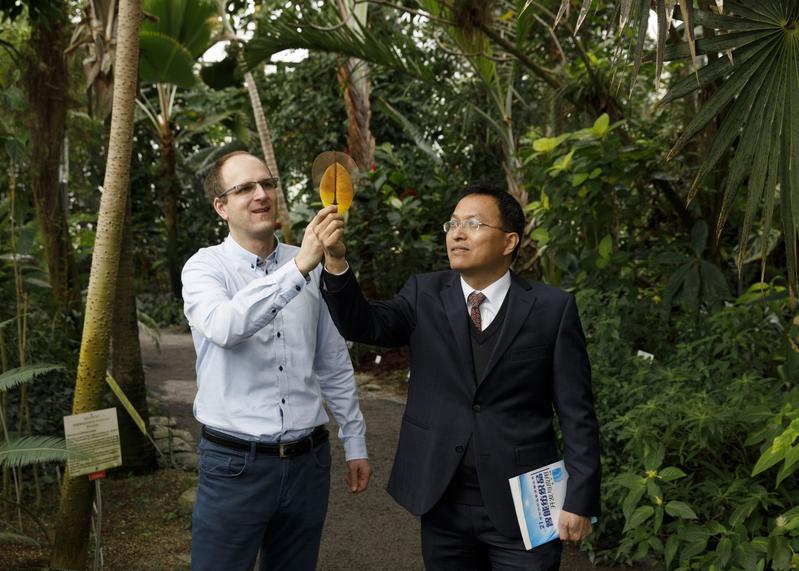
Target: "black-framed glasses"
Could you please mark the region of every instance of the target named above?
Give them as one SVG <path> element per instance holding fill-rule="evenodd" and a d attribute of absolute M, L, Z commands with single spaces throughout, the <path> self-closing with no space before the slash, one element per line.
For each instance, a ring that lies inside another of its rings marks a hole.
<path fill-rule="evenodd" d="M 513 232 L 503 228 L 485 223 L 473 218 L 469 219 L 463 220 L 449 220 L 443 224 L 443 229 L 445 233 L 449 233 L 453 229 L 460 228 L 468 232 L 475 232 L 479 231 L 480 227 L 484 226 L 502 231 L 502 232 L 511 233 Z"/>
<path fill-rule="evenodd" d="M 258 185 L 266 192 L 273 191 L 277 189 L 279 181 L 278 177 L 267 177 L 256 181 L 246 182 L 234 186 L 226 190 L 218 195 L 217 198 L 222 198 L 231 194 L 238 196 L 245 196 L 253 193 Z"/>

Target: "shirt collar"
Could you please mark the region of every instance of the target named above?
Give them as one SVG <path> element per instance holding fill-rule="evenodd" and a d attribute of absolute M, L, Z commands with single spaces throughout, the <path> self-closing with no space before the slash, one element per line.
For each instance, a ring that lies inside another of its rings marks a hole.
<path fill-rule="evenodd" d="M 237 243 L 233 237 L 229 233 L 224 242 L 224 246 L 227 251 L 237 259 L 250 268 L 270 263 L 277 264 L 279 259 L 281 247 L 282 244 L 275 234 L 276 247 L 265 260 L 263 260 Z"/>
<path fill-rule="evenodd" d="M 476 290 L 466 283 L 462 276 L 460 278 L 463 294 L 468 306 L 468 296 L 474 291 L 480 291 L 486 296 L 486 300 L 490 303 L 504 298 L 510 287 L 511 279 L 510 272 L 509 270 L 494 282 L 482 290 Z"/>

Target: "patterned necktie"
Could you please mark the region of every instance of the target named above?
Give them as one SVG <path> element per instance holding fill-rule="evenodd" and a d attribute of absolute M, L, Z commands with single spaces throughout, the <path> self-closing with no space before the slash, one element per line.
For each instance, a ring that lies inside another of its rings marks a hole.
<path fill-rule="evenodd" d="M 468 295 L 467 300 L 471 308 L 470 311 L 470 315 L 472 322 L 478 331 L 482 331 L 482 321 L 479 306 L 485 301 L 486 297 L 484 294 L 474 291 Z"/>

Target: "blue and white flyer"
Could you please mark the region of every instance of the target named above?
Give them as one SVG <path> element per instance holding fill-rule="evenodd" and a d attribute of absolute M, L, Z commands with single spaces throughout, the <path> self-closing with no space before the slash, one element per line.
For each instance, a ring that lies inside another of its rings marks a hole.
<path fill-rule="evenodd" d="M 568 476 L 562 460 L 509 479 L 513 499 L 522 537 L 527 550 L 531 549 L 558 538 L 558 518 L 564 501 Z"/>

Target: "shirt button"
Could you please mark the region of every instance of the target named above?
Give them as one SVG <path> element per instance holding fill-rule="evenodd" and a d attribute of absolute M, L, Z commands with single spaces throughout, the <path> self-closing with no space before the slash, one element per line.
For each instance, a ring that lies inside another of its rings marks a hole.
<path fill-rule="evenodd" d="M 256 266 L 251 264 L 251 269 L 254 269 L 255 267 Z"/>
<path fill-rule="evenodd" d="M 464 447 L 460 445 L 459 445 L 455 447 L 455 451 L 458 453 L 462 453 L 464 451 Z"/>
<path fill-rule="evenodd" d="M 284 397 L 282 400 L 281 398 L 281 403 L 285 404 L 286 401 Z"/>
<path fill-rule="evenodd" d="M 283 371 L 283 366 L 279 366 L 279 371 Z"/>
<path fill-rule="evenodd" d="M 299 286 L 295 286 L 296 291 L 300 291 L 301 289 L 301 287 Z"/>
<path fill-rule="evenodd" d="M 272 314 L 275 314 L 276 313 L 276 309 L 272 309 Z"/>
<path fill-rule="evenodd" d="M 281 333 L 279 331 L 277 334 L 278 339 L 279 338 L 281 337 Z"/>
<path fill-rule="evenodd" d="M 480 405 L 474 405 L 473 407 L 473 411 L 476 412 L 480 412 L 481 408 Z"/>

